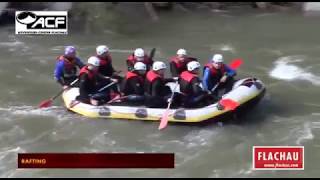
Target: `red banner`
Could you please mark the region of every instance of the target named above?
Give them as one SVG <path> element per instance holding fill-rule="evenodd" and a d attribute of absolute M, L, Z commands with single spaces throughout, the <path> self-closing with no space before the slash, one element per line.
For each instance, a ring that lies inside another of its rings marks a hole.
<path fill-rule="evenodd" d="M 19 153 L 18 156 L 18 168 L 174 168 L 174 153 Z"/>
<path fill-rule="evenodd" d="M 303 170 L 304 168 L 304 147 L 302 146 L 254 146 L 253 149 L 253 169 L 258 170 L 276 170 L 274 169 L 283 170 Z"/>

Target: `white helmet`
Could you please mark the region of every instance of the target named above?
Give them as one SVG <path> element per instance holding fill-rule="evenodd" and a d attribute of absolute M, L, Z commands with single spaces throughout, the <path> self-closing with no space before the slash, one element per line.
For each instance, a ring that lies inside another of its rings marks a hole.
<path fill-rule="evenodd" d="M 141 48 L 137 48 L 134 52 L 134 56 L 139 57 L 144 57 L 145 53 L 144 55 L 144 50 Z"/>
<path fill-rule="evenodd" d="M 198 68 L 200 68 L 200 66 L 201 66 L 199 62 L 195 61 L 192 61 L 188 63 L 187 66 L 188 71 L 192 71 Z"/>
<path fill-rule="evenodd" d="M 220 54 L 215 54 L 212 58 L 212 62 L 217 63 L 222 63 L 223 61 L 223 56 Z"/>
<path fill-rule="evenodd" d="M 187 55 L 187 53 L 185 49 L 180 49 L 177 51 L 177 55 Z"/>
<path fill-rule="evenodd" d="M 144 63 L 140 62 L 136 62 L 134 66 L 134 70 L 138 70 L 136 71 L 142 70 L 146 70 L 146 65 Z"/>
<path fill-rule="evenodd" d="M 109 51 L 109 48 L 108 47 L 104 45 L 101 45 L 97 47 L 96 50 L 97 55 L 101 55 Z"/>
<path fill-rule="evenodd" d="M 91 56 L 88 60 L 88 64 L 90 64 L 97 67 L 100 65 L 100 61 L 99 58 L 98 58 L 95 56 Z"/>
<path fill-rule="evenodd" d="M 167 68 L 165 63 L 160 61 L 157 61 L 153 63 L 152 69 L 155 71 L 161 70 L 162 69 L 166 69 Z"/>

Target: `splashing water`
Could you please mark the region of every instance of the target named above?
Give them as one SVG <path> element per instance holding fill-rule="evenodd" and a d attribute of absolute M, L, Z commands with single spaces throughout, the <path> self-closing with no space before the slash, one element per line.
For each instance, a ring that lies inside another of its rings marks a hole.
<path fill-rule="evenodd" d="M 300 62 L 305 61 L 302 59 L 298 59 L 298 57 L 292 56 L 286 56 L 288 57 L 283 57 L 279 59 L 274 63 L 275 67 L 270 71 L 269 75 L 274 78 L 288 81 L 299 80 L 305 80 L 310 82 L 315 85 L 320 85 L 320 77 L 313 74 L 314 73 L 309 72 L 302 68 L 296 65 L 291 64 L 295 62 Z"/>

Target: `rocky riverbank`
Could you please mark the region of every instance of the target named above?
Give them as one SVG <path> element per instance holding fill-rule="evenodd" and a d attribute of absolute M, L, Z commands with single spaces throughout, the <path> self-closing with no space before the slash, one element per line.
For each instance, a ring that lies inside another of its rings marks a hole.
<path fill-rule="evenodd" d="M 156 21 L 160 19 L 161 13 L 168 11 L 182 10 L 187 12 L 200 10 L 203 11 L 207 10 L 208 11 L 231 10 L 235 8 L 245 8 L 260 9 L 263 11 L 286 11 L 292 9 L 302 9 L 304 2 L 82 2 L 78 3 L 68 2 L 0 2 L 0 25 L 14 23 L 15 10 L 68 10 L 72 21 L 79 22 L 77 21 L 85 22 L 83 26 L 89 26 L 96 23 L 92 22 L 97 16 L 104 17 L 108 21 L 112 22 L 116 16 L 113 10 L 120 11 L 134 11 L 138 9 L 137 13 L 142 11 L 150 16 L 151 20 Z M 83 21 L 83 19 L 87 19 L 89 21 Z"/>

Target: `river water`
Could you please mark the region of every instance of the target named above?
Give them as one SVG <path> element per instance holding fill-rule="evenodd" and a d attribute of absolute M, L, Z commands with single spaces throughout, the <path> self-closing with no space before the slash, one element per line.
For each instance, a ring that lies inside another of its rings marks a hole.
<path fill-rule="evenodd" d="M 146 15 L 127 17 L 131 23 L 118 27 L 116 32 L 109 27 L 94 33 L 90 33 L 75 29 L 69 24 L 69 35 L 45 36 L 15 35 L 14 26 L 0 27 L 0 120 L 0 177 L 7 177 L 315 177 L 320 176 L 319 168 L 320 154 L 320 99 L 319 95 L 320 77 L 320 61 L 319 17 L 305 17 L 300 13 L 290 12 L 286 13 L 272 12 L 215 12 L 197 13 L 176 11 L 161 14 L 159 23 L 152 23 Z M 61 89 L 53 78 L 54 59 L 62 52 L 64 45 L 75 44 L 78 48 L 78 54 L 84 61 L 93 54 L 96 46 L 100 44 L 107 44 L 111 49 L 114 65 L 117 70 L 125 71 L 125 58 L 137 47 L 143 47 L 149 52 L 153 47 L 157 48 L 155 59 L 165 60 L 180 48 L 186 48 L 191 56 L 198 57 L 203 65 L 215 53 L 223 53 L 227 62 L 234 58 L 241 58 L 245 61 L 238 71 L 238 77 L 254 76 L 260 79 L 266 84 L 267 92 L 264 98 L 242 123 L 226 124 L 214 124 L 204 127 L 169 125 L 167 129 L 161 132 L 157 130 L 158 123 L 134 121 L 101 119 L 91 119 L 66 111 L 59 97 L 51 108 L 41 110 L 36 107 L 40 102 L 56 94 Z M 175 152 L 175 169 L 17 169 L 17 153 L 25 152 Z M 305 146 L 305 169 L 301 171 L 260 171 L 252 170 L 252 149 L 253 145 L 260 146 L 268 145 L 291 146 Z"/>

